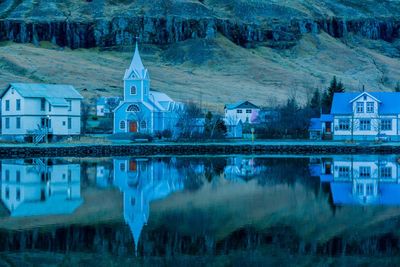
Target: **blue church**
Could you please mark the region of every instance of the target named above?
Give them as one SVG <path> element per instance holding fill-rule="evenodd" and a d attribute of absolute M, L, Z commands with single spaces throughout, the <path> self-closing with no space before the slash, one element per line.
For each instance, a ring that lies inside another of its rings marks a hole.
<path fill-rule="evenodd" d="M 144 67 L 139 52 L 137 43 L 131 65 L 126 69 L 124 77 L 124 96 L 118 107 L 114 111 L 114 133 L 143 133 L 150 134 L 167 129 L 174 130 L 179 118 L 179 112 L 183 110 L 184 106 L 183 104 L 172 100 L 169 96 L 164 93 L 154 91 L 150 89 L 150 77 L 148 69 Z"/>

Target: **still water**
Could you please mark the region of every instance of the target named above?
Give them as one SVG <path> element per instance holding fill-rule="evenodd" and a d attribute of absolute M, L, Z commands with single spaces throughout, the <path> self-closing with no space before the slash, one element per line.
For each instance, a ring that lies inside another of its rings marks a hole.
<path fill-rule="evenodd" d="M 176 158 L 122 158 L 81 159 L 77 158 L 8 160 L 1 161 L 0 258 L 0 266 L 31 266 L 122 265 L 226 266 L 305 265 L 392 265 L 400 263 L 400 161 L 398 156 L 364 156 L 360 155 L 293 158 L 252 157 Z"/>

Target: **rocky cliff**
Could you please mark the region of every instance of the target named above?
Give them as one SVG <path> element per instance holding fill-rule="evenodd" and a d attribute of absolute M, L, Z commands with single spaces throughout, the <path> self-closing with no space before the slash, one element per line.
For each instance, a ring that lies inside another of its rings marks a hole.
<path fill-rule="evenodd" d="M 201 94 L 205 102 L 215 106 L 220 102 L 236 101 L 245 97 L 259 104 L 267 104 L 269 97 L 285 100 L 294 91 L 304 101 L 312 88 L 324 88 L 333 75 L 339 76 L 350 90 L 359 90 L 363 85 L 374 90 L 391 90 L 399 79 L 400 59 L 400 0 L 373 1 L 343 0 L 309 0 L 297 1 L 255 0 L 158 0 L 154 1 L 100 0 L 85 1 L 81 0 L 0 0 L 0 40 L 21 43 L 32 43 L 39 48 L 44 40 L 62 48 L 91 48 L 98 47 L 104 50 L 113 50 L 132 46 L 138 36 L 142 44 L 147 44 L 149 48 L 142 53 L 152 54 L 147 63 L 154 75 L 156 89 L 164 91 L 181 100 L 188 99 L 184 88 L 194 88 L 191 97 Z M 87 89 L 90 94 L 99 95 L 95 90 L 100 87 L 114 95 L 119 93 L 112 90 L 120 86 L 120 77 L 109 77 L 100 83 L 97 78 L 89 79 L 91 68 L 84 69 L 88 62 L 73 62 L 81 66 L 83 75 L 77 74 L 70 78 L 47 72 L 43 64 L 33 70 L 27 62 L 40 61 L 34 57 L 41 51 L 26 55 L 11 48 L 0 48 L 0 52 L 3 56 L 0 67 L 6 71 L 0 79 L 2 86 L 11 80 L 20 80 L 75 83 L 79 90 Z M 109 74 L 116 70 L 121 74 L 128 61 L 110 66 Z M 177 83 L 177 77 L 183 77 L 191 72 L 186 84 Z M 165 65 L 174 66 L 167 71 L 177 72 L 163 76 Z M 242 93 L 244 87 L 252 89 L 252 95 Z M 208 83 L 203 81 L 210 78 L 209 72 L 213 72 L 213 80 Z M 18 58 L 9 58 L 13 53 L 18 54 Z M 247 48 L 247 53 L 238 48 Z M 231 91 L 238 93 L 234 98 Z M 50 57 L 52 53 L 42 52 Z M 243 73 L 251 73 L 244 78 Z M 214 92 L 224 92 L 218 96 Z"/>
<path fill-rule="evenodd" d="M 350 33 L 358 34 L 369 39 L 377 40 L 394 41 L 400 36 L 400 19 L 396 14 L 400 9 L 397 5 L 393 10 L 386 10 L 385 14 L 371 14 L 360 7 L 355 14 L 345 14 L 351 11 L 333 10 L 325 11 L 318 13 L 302 13 L 300 6 L 296 12 L 289 6 L 275 4 L 271 1 L 264 1 L 246 3 L 238 1 L 226 1 L 227 5 L 232 5 L 232 10 L 223 12 L 218 1 L 173 1 L 164 0 L 152 5 L 139 1 L 130 5 L 118 4 L 119 9 L 109 14 L 105 11 L 117 4 L 104 1 L 70 1 L 70 6 L 58 1 L 7 0 L 0 4 L 0 40 L 10 40 L 23 43 L 31 42 L 36 44 L 43 40 L 50 41 L 60 46 L 67 46 L 73 48 L 107 47 L 125 45 L 131 45 L 139 36 L 142 42 L 160 45 L 174 43 L 189 39 L 202 38 L 213 38 L 220 33 L 235 43 L 243 46 L 265 42 L 267 46 L 283 48 L 290 47 L 296 44 L 303 34 L 308 33 L 318 34 L 323 31 L 336 38 L 341 38 Z M 388 6 L 396 0 L 378 4 Z"/>

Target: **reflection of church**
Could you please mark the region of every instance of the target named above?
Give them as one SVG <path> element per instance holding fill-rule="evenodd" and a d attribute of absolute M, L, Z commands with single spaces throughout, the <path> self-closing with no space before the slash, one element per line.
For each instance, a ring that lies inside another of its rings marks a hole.
<path fill-rule="evenodd" d="M 61 163 L 37 159 L 32 160 L 4 160 L 1 164 L 1 198 L 4 205 L 9 211 L 11 216 L 32 216 L 47 215 L 70 214 L 82 204 L 80 185 L 80 164 L 71 164 Z"/>
<path fill-rule="evenodd" d="M 225 179 L 233 181 L 249 180 L 253 178 L 255 176 L 260 174 L 265 168 L 265 166 L 260 165 L 256 164 L 255 159 L 253 158 L 238 157 L 234 157 L 228 159 L 227 165 L 224 170 Z"/>
<path fill-rule="evenodd" d="M 125 221 L 130 227 L 135 243 L 135 250 L 137 251 L 140 237 L 143 226 L 147 224 L 149 216 L 149 210 L 150 202 L 167 197 L 171 193 L 184 189 L 183 179 L 179 178 L 178 172 L 174 165 L 169 162 L 165 162 L 161 160 L 126 158 L 120 159 L 114 159 L 114 185 L 118 187 L 123 193 L 124 197 L 123 202 L 124 217 Z"/>
<path fill-rule="evenodd" d="M 394 156 L 338 156 L 331 159 L 322 159 L 320 165 L 314 163 L 310 164 L 310 171 L 313 176 L 320 176 L 322 182 L 329 183 L 334 203 L 338 205 L 359 204 L 366 205 L 370 204 L 381 205 L 400 205 L 399 165 Z"/>

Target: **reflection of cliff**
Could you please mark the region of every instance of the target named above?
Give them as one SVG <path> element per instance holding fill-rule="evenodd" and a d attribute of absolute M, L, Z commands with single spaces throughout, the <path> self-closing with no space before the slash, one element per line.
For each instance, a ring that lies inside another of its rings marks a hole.
<path fill-rule="evenodd" d="M 1 198 L 3 203 L 9 210 L 11 217 L 65 214 L 72 214 L 82 203 L 80 183 L 80 165 L 76 164 L 54 163 L 48 163 L 39 159 L 33 160 L 14 160 L 2 161 L 2 169 Z"/>
<path fill-rule="evenodd" d="M 313 173 L 321 177 L 321 181 L 329 183 L 334 204 L 339 205 L 396 205 L 400 205 L 399 165 L 394 156 L 380 156 L 376 157 L 366 156 L 339 156 L 332 159 L 326 159 L 322 160 L 320 166 L 313 164 L 310 167 Z"/>
<path fill-rule="evenodd" d="M 226 180 L 222 175 L 218 175 L 208 182 L 202 172 L 200 160 L 156 159 L 115 159 L 114 166 L 115 178 L 112 182 L 124 193 L 123 214 L 128 226 L 120 222 L 122 218 L 118 218 L 118 223 L 104 223 L 97 218 L 108 212 L 116 212 L 111 208 L 107 210 L 105 206 L 114 207 L 118 214 L 122 214 L 120 203 L 121 195 L 115 190 L 101 190 L 95 201 L 97 209 L 83 225 L 53 226 L 38 229 L 4 232 L 0 231 L 0 251 L 24 251 L 29 249 L 63 252 L 91 252 L 104 255 L 132 256 L 135 251 L 132 242 L 132 235 L 140 235 L 139 252 L 147 258 L 153 256 L 169 256 L 174 257 L 192 255 L 208 256 L 212 257 L 259 250 L 261 254 L 270 248 L 294 255 L 393 255 L 399 253 L 398 245 L 400 238 L 395 234 L 400 225 L 397 219 L 400 215 L 400 209 L 392 207 L 340 207 L 333 213 L 328 201 L 328 195 L 321 191 L 317 191 L 305 182 L 313 179 L 302 172 L 308 167 L 302 159 L 257 159 L 257 163 L 267 165 L 265 184 L 260 184 L 261 178 L 251 180 L 246 183 L 236 183 Z M 194 190 L 173 194 L 194 177 L 202 180 L 202 184 Z M 141 230 L 147 222 L 146 231 L 134 232 L 135 228 Z M 115 193 L 112 198 L 108 195 L 111 191 Z M 81 208 L 73 214 L 81 212 Z"/>

